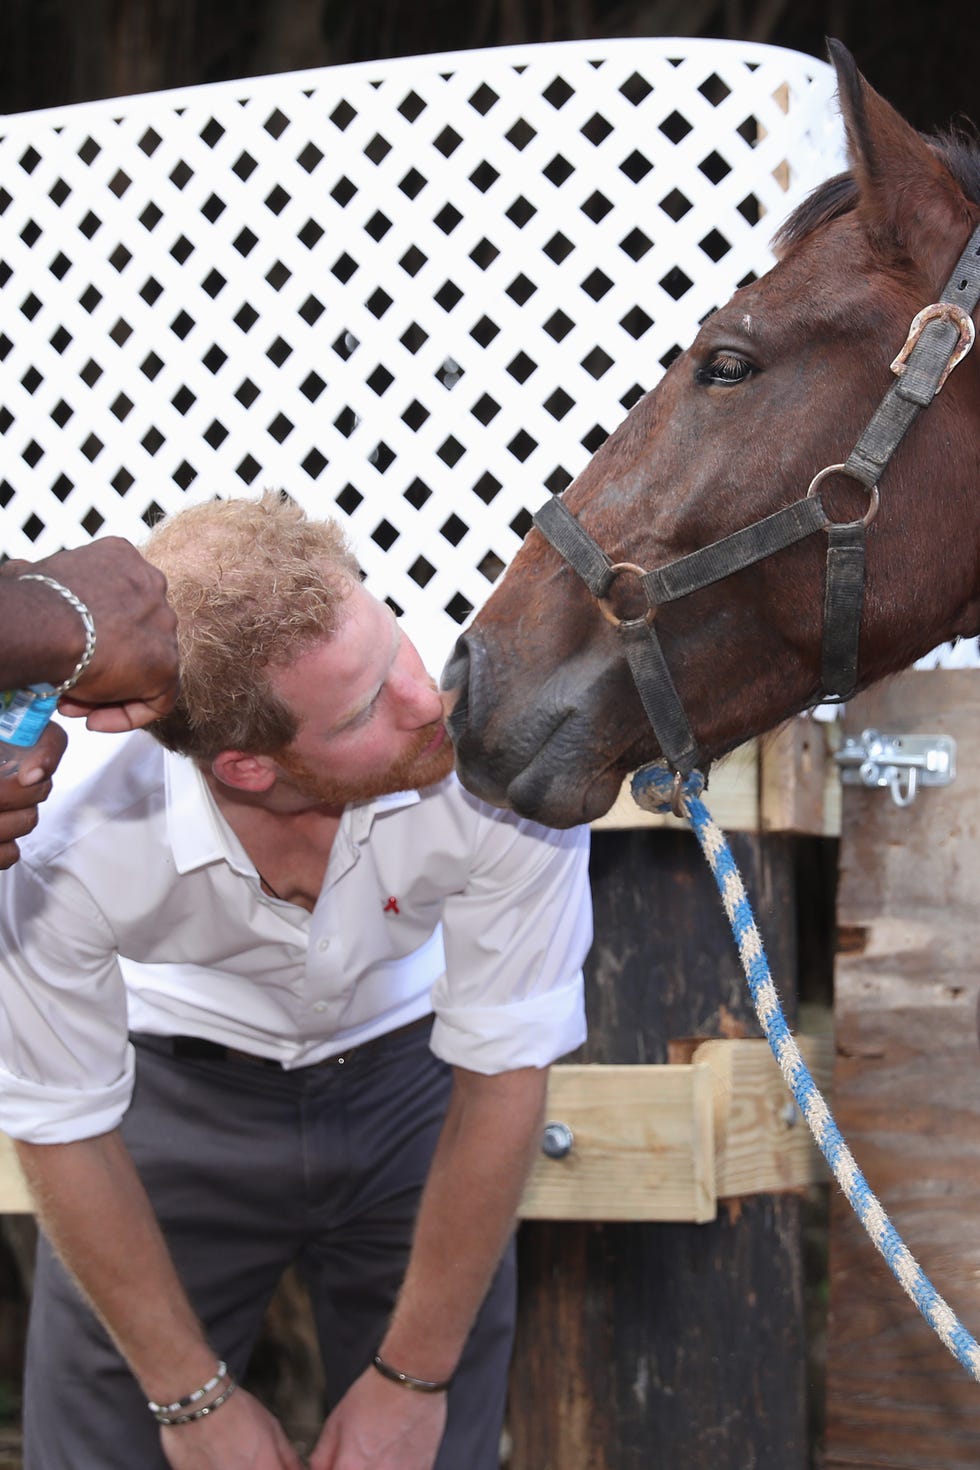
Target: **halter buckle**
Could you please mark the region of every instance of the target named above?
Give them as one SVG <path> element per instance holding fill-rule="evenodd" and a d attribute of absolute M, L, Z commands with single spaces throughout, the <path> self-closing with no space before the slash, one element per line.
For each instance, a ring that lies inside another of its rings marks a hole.
<path fill-rule="evenodd" d="M 975 339 L 975 326 L 971 316 L 961 307 L 952 303 L 938 302 L 922 308 L 913 318 L 905 344 L 890 366 L 890 370 L 899 378 L 904 374 L 908 360 L 920 337 L 925 326 L 932 320 L 941 320 L 955 324 L 959 330 L 959 339 L 937 384 L 934 395 L 938 395 L 950 373 L 971 350 Z"/>
<path fill-rule="evenodd" d="M 607 590 L 605 595 L 596 600 L 605 619 L 615 628 L 619 628 L 628 622 L 645 622 L 648 626 L 653 623 L 656 610 L 654 606 L 650 605 L 642 618 L 630 619 L 620 618 L 613 610 L 610 604 L 608 589 L 617 575 L 626 572 L 632 573 L 641 579 L 647 575 L 643 568 L 635 564 L 622 562 L 613 564 L 609 567 L 607 575 Z"/>

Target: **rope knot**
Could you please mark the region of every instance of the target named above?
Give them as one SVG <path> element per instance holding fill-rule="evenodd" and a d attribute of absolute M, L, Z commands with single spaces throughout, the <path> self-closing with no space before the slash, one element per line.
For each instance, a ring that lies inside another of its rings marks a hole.
<path fill-rule="evenodd" d="M 706 786 L 706 777 L 697 769 L 684 778 L 662 761 L 648 764 L 638 769 L 631 779 L 631 793 L 636 804 L 646 811 L 657 814 L 673 814 L 678 817 L 687 817 L 686 800 L 699 798 Z"/>

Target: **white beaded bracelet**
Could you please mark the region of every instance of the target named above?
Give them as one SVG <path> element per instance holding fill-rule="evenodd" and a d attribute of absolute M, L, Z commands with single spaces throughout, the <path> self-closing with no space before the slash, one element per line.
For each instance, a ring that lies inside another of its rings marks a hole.
<path fill-rule="evenodd" d="M 188 1412 L 171 1417 L 159 1413 L 154 1416 L 161 1425 L 170 1427 L 182 1425 L 200 1420 L 207 1417 L 223 1405 L 235 1391 L 237 1387 L 235 1380 L 229 1377 L 227 1385 L 222 1393 L 207 1404 Z"/>
<path fill-rule="evenodd" d="M 226 1363 L 222 1360 L 217 1366 L 215 1374 L 203 1385 L 184 1397 L 169 1404 L 161 1404 L 150 1400 L 147 1406 L 151 1413 L 162 1423 L 184 1422 L 184 1419 L 175 1419 L 171 1416 L 179 1415 L 184 1411 L 192 1408 L 222 1385 L 232 1381 Z M 231 1392 L 229 1388 L 221 1397 L 220 1402 Z M 210 1408 L 218 1407 L 218 1401 L 212 1401 Z"/>
<path fill-rule="evenodd" d="M 59 698 L 75 686 L 88 668 L 94 655 L 96 644 L 96 633 L 94 621 L 88 607 L 68 588 L 56 580 L 43 574 L 29 573 L 19 575 L 18 580 L 35 581 L 43 583 L 57 592 L 70 604 L 80 617 L 84 627 L 86 640 L 84 649 L 70 676 L 56 687 L 52 693 Z"/>
<path fill-rule="evenodd" d="M 153 1414 L 161 1413 L 173 1414 L 185 1409 L 198 1402 L 216 1389 L 222 1381 L 228 1374 L 227 1364 L 222 1360 L 217 1366 L 215 1374 L 203 1385 L 184 1397 L 169 1404 L 163 1404 L 153 1401 L 149 1401 L 147 1406 Z"/>

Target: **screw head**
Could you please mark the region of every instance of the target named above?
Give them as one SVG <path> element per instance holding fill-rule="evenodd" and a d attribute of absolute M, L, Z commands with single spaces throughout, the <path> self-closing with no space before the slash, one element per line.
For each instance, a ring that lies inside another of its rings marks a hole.
<path fill-rule="evenodd" d="M 572 1130 L 563 1122 L 549 1122 L 544 1127 L 541 1144 L 542 1152 L 549 1158 L 558 1159 L 566 1157 L 571 1150 L 574 1142 L 574 1136 Z"/>

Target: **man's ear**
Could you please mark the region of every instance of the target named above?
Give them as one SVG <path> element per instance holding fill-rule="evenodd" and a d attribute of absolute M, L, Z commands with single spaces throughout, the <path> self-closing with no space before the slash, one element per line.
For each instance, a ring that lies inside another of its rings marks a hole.
<path fill-rule="evenodd" d="M 211 763 L 211 770 L 215 778 L 231 788 L 248 792 L 260 793 L 269 789 L 277 779 L 278 771 L 271 757 L 230 750 L 221 752 Z"/>

